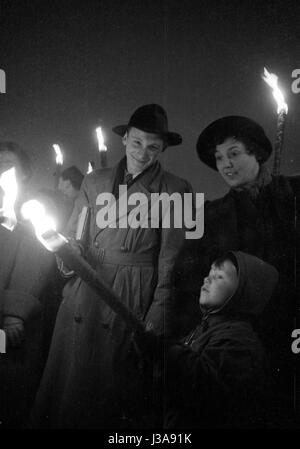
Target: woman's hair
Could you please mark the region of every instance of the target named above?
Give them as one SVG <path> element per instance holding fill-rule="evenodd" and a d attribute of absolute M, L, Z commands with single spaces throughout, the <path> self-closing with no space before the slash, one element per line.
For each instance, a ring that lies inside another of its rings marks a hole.
<path fill-rule="evenodd" d="M 243 135 L 233 135 L 231 136 L 227 136 L 224 140 L 220 141 L 220 139 L 216 139 L 215 141 L 215 145 L 212 150 L 214 155 L 215 155 L 216 151 L 216 146 L 226 142 L 224 141 L 230 138 L 234 139 L 234 140 L 242 142 L 245 146 L 246 150 L 247 153 L 255 155 L 257 161 L 260 165 L 262 163 L 264 151 L 257 143 Z"/>
<path fill-rule="evenodd" d="M 7 141 L 0 141 L 0 153 L 3 152 L 10 152 L 14 154 L 18 159 L 20 163 L 22 170 L 24 173 L 26 182 L 31 178 L 32 174 L 32 168 L 30 159 L 26 152 L 21 148 L 21 146 L 16 143 Z"/>

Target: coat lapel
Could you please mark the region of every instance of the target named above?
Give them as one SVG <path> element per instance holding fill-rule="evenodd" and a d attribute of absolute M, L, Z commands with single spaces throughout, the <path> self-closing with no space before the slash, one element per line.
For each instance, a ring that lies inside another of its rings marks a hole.
<path fill-rule="evenodd" d="M 140 204 L 128 204 L 128 198 L 132 195 L 140 193 L 142 201 L 141 215 L 145 214 L 149 207 L 150 201 L 150 194 L 159 191 L 159 187 L 162 169 L 159 163 L 157 162 L 142 174 L 138 178 L 133 184 L 128 187 L 126 185 L 122 184 L 125 164 L 123 158 L 113 170 L 110 177 L 105 180 L 99 187 L 99 191 L 112 193 L 117 199 L 116 203 L 111 202 L 109 210 L 107 214 L 112 217 L 110 221 L 107 221 L 107 227 L 114 222 L 114 213 L 112 213 L 112 208 L 116 208 L 117 228 L 122 221 L 127 223 L 128 215 Z M 105 229 L 98 229 L 97 235 Z"/>
<path fill-rule="evenodd" d="M 122 195 L 118 200 L 116 205 L 118 214 L 120 212 L 119 216 L 119 220 L 125 220 L 131 221 L 129 215 L 138 205 L 139 207 L 141 217 L 143 217 L 147 220 L 148 216 L 149 206 L 151 203 L 151 193 L 159 191 L 158 187 L 160 179 L 161 169 L 160 164 L 156 162 L 137 178 L 137 180 L 127 188 L 127 199 L 126 195 Z M 133 204 L 128 204 L 128 198 L 131 196 L 133 200 L 137 199 L 141 200 L 140 204 L 133 201 Z M 135 199 L 132 195 L 134 195 L 141 194 L 139 198 L 137 196 Z M 142 218 L 138 221 L 143 221 Z"/>

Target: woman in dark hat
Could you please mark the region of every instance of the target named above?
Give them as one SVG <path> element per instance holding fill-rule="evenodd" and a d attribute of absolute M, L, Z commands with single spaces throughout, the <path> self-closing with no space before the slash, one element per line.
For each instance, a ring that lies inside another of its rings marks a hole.
<path fill-rule="evenodd" d="M 220 174 L 230 189 L 224 197 L 205 204 L 205 227 L 204 236 L 200 241 L 188 243 L 179 255 L 174 272 L 178 308 L 189 309 L 188 315 L 194 316 L 197 302 L 197 293 L 207 270 L 212 261 L 227 250 L 240 250 L 256 256 L 275 266 L 279 270 L 280 278 L 279 287 L 260 325 L 263 338 L 269 352 L 271 363 L 281 395 L 279 400 L 281 409 L 288 415 L 293 402 L 293 369 L 291 365 L 290 334 L 294 327 L 293 320 L 295 316 L 297 302 L 295 287 L 295 264 L 296 245 L 299 240 L 299 232 L 295 228 L 297 204 L 300 191 L 300 177 L 271 176 L 265 164 L 272 152 L 272 146 L 262 127 L 251 119 L 239 116 L 229 116 L 220 119 L 209 125 L 200 135 L 197 142 L 197 152 L 200 160 Z M 184 324 L 192 326 L 192 320 L 187 319 Z M 187 303 L 186 298 L 192 298 Z"/>

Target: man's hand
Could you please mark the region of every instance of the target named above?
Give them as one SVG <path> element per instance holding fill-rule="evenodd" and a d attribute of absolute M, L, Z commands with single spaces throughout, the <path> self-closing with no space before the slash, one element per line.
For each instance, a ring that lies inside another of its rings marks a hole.
<path fill-rule="evenodd" d="M 73 269 L 72 271 L 68 266 L 66 266 L 60 257 L 56 255 L 57 266 L 60 273 L 64 278 L 69 278 L 73 277 L 75 273 Z M 72 238 L 69 239 L 69 244 L 70 244 L 72 248 L 78 255 L 83 256 L 84 250 L 82 244 L 78 241 Z"/>
<path fill-rule="evenodd" d="M 84 252 L 84 250 L 83 246 L 80 241 L 73 239 L 75 238 L 70 238 L 69 240 L 69 244 L 70 244 L 77 254 L 82 256 Z"/>
<path fill-rule="evenodd" d="M 6 334 L 8 342 L 9 342 L 12 347 L 16 347 L 19 346 L 22 342 L 24 338 L 25 334 L 24 324 L 23 320 L 17 317 L 9 316 L 5 316 L 3 322 L 3 329 Z"/>
<path fill-rule="evenodd" d="M 133 337 L 134 342 L 136 349 L 140 356 L 151 356 L 159 359 L 162 357 L 164 350 L 164 342 L 163 337 L 157 335 L 151 330 L 146 330 L 142 333 L 135 333 Z"/>

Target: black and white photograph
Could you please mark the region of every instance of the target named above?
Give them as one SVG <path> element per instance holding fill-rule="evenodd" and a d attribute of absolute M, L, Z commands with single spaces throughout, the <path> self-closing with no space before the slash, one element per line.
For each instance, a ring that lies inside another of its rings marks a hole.
<path fill-rule="evenodd" d="M 296 0 L 96 0 L 76 1 L 0 0 L 0 431 L 72 430 L 95 429 L 101 431 L 105 447 L 174 444 L 187 448 L 195 443 L 197 434 L 207 429 L 300 429 L 300 3 Z"/>

